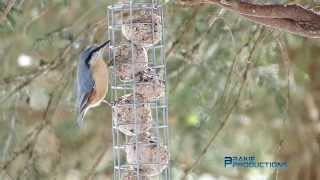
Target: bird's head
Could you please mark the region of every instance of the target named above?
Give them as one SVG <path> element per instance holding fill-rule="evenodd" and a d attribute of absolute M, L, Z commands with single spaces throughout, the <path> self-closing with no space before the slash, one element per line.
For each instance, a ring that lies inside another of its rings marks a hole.
<path fill-rule="evenodd" d="M 109 40 L 100 45 L 94 45 L 85 49 L 80 55 L 80 60 L 85 62 L 88 65 L 92 63 L 90 62 L 100 58 L 101 59 L 102 59 L 103 51 L 104 47 L 109 44 L 110 40 Z"/>

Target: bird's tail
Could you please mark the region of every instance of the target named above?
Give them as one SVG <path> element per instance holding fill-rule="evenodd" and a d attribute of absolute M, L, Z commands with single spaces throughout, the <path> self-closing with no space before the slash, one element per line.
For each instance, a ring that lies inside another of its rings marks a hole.
<path fill-rule="evenodd" d="M 84 111 L 80 111 L 78 114 L 76 122 L 78 128 L 83 128 L 84 126 L 84 119 L 86 111 L 87 110 L 82 110 Z"/>

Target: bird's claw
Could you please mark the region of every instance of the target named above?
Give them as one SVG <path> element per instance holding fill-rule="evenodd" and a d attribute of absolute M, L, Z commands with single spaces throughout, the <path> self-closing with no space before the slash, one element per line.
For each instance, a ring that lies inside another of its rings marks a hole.
<path fill-rule="evenodd" d="M 112 107 L 114 103 L 111 103 L 106 100 L 101 101 L 110 107 Z"/>

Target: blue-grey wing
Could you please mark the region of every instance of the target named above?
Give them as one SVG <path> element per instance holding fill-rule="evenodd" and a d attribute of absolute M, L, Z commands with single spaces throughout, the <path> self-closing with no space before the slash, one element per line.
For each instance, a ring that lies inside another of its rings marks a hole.
<path fill-rule="evenodd" d="M 77 107 L 78 117 L 77 119 L 78 125 L 83 123 L 83 120 L 87 105 L 89 97 L 92 91 L 93 91 L 94 83 L 90 69 L 87 63 L 82 59 L 80 59 L 77 70 Z"/>
<path fill-rule="evenodd" d="M 78 66 L 77 75 L 77 97 L 78 99 L 77 104 L 80 105 L 80 103 L 83 103 L 83 98 L 85 98 L 85 95 L 91 93 L 93 89 L 94 85 L 94 81 L 92 77 L 92 75 L 90 71 L 89 66 L 88 68 L 84 68 L 80 66 Z"/>

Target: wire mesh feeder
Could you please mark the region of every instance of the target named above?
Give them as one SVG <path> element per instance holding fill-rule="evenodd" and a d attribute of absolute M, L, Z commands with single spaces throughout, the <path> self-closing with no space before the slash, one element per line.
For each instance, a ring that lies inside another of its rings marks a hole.
<path fill-rule="evenodd" d="M 171 175 L 169 163 L 170 157 L 169 151 L 168 118 L 168 101 L 166 89 L 166 66 L 164 54 L 164 40 L 163 35 L 164 29 L 163 8 L 159 1 L 151 0 L 136 1 L 130 0 L 119 3 L 115 3 L 108 7 L 108 34 L 111 41 L 110 46 L 109 57 L 112 62 L 112 83 L 111 90 L 113 105 L 112 112 L 114 170 L 114 180 L 145 180 L 154 179 L 169 180 Z"/>

